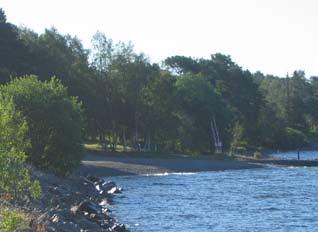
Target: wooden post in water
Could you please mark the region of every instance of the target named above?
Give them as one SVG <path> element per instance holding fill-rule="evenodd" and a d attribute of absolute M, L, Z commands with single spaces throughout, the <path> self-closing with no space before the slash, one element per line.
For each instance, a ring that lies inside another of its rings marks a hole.
<path fill-rule="evenodd" d="M 300 153 L 299 148 L 297 153 L 298 155 L 298 160 L 300 160 Z"/>

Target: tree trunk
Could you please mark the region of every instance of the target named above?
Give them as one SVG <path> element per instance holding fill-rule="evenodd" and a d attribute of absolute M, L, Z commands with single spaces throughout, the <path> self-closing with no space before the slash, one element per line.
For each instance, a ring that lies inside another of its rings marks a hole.
<path fill-rule="evenodd" d="M 117 148 L 119 139 L 119 133 L 116 132 L 116 136 L 115 145 L 115 149 L 117 152 Z"/>
<path fill-rule="evenodd" d="M 127 144 L 126 135 L 126 131 L 124 128 L 123 133 L 123 138 L 124 148 L 124 152 L 127 152 Z"/>
<path fill-rule="evenodd" d="M 151 150 L 151 137 L 149 133 L 148 138 L 148 140 L 147 149 L 149 153 Z"/>
<path fill-rule="evenodd" d="M 134 144 L 135 150 L 140 151 L 140 145 L 138 139 L 138 119 L 137 110 L 135 113 L 135 131 Z"/>

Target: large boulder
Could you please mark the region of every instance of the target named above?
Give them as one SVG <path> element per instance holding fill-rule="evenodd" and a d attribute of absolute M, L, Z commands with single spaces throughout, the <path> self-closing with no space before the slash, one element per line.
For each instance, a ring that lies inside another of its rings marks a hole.
<path fill-rule="evenodd" d="M 86 215 L 87 214 L 102 214 L 102 208 L 97 204 L 91 201 L 87 200 L 83 201 L 78 205 L 78 210 L 82 212 Z"/>
<path fill-rule="evenodd" d="M 127 232 L 129 231 L 124 224 L 117 224 L 117 223 L 113 225 L 111 229 L 111 231 L 118 232 Z"/>

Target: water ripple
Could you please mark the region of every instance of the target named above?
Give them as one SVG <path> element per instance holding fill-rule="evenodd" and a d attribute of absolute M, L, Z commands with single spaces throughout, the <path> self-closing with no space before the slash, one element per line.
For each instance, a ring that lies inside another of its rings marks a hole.
<path fill-rule="evenodd" d="M 268 168 L 253 170 L 240 170 L 220 172 L 212 172 L 198 173 L 194 175 L 173 175 L 149 176 L 117 177 L 113 179 L 125 188 L 124 197 L 114 198 L 116 206 L 113 211 L 120 221 L 130 225 L 131 231 L 165 231 L 169 232 L 176 231 L 218 231 L 222 232 L 231 231 L 318 231 L 318 169 L 304 168 L 291 169 L 287 168 Z"/>

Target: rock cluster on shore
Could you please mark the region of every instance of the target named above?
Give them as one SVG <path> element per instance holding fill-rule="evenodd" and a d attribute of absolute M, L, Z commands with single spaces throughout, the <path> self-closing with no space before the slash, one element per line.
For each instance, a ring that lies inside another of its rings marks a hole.
<path fill-rule="evenodd" d="M 73 175 L 67 178 L 60 178 L 52 175 L 37 171 L 32 171 L 32 175 L 41 182 L 43 194 L 41 200 L 34 202 L 28 202 L 28 206 L 34 218 L 31 222 L 32 231 L 42 231 L 45 227 L 45 231 L 49 232 L 90 231 L 105 231 L 124 232 L 129 231 L 125 225 L 117 223 L 115 219 L 110 213 L 110 207 L 114 194 L 120 193 L 121 189 L 113 182 L 107 182 L 102 179 L 92 176 L 80 177 Z"/>

